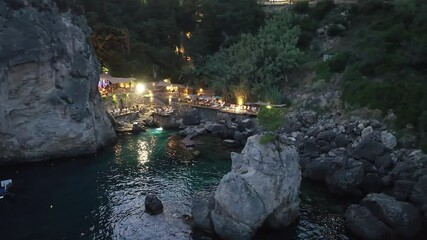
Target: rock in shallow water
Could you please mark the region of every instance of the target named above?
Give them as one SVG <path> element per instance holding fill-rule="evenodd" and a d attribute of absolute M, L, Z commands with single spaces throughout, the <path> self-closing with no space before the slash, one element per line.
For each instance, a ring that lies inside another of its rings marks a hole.
<path fill-rule="evenodd" d="M 258 228 L 264 225 L 275 228 L 287 226 L 293 222 L 298 215 L 299 205 L 299 201 L 298 194 L 301 178 L 297 152 L 295 148 L 275 143 L 270 143 L 263 145 L 259 144 L 260 135 L 249 137 L 246 145 L 241 154 L 233 153 L 232 158 L 233 162 L 232 169 L 221 181 L 215 193 L 215 209 L 211 212 L 214 229 L 219 236 L 224 239 L 250 239 Z"/>
<path fill-rule="evenodd" d="M 145 211 L 152 215 L 156 215 L 162 213 L 163 211 L 163 206 L 162 202 L 156 195 L 152 194 L 148 194 L 145 199 Z"/>

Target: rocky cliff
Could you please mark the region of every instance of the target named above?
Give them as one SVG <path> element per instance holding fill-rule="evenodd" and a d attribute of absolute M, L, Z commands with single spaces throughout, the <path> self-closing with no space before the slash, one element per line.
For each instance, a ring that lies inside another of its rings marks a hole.
<path fill-rule="evenodd" d="M 104 111 L 97 88 L 100 67 L 94 54 L 87 41 L 90 30 L 83 17 L 74 15 L 69 11 L 59 11 L 55 3 L 50 1 L 40 1 L 36 4 L 31 1 L 0 1 L 0 160 L 0 164 L 36 161 L 52 158 L 68 157 L 96 152 L 100 148 L 114 141 L 116 137 L 115 133 Z"/>

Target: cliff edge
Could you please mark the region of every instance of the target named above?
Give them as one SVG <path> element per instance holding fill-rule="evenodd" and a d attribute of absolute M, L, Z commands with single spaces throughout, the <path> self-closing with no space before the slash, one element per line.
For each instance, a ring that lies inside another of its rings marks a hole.
<path fill-rule="evenodd" d="M 68 11 L 59 11 L 55 3 L 49 0 L 35 5 L 22 0 L 13 5 L 10 1 L 0 2 L 0 160 L 0 164 L 11 164 L 94 153 L 102 147 L 116 141 L 116 134 L 103 108 L 97 88 L 100 67 L 95 55 L 87 40 L 90 30 L 83 16 L 77 16 Z"/>

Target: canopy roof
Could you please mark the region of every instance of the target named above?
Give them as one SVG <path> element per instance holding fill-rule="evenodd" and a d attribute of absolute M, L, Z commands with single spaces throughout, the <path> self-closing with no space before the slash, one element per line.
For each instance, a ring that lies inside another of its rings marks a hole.
<path fill-rule="evenodd" d="M 104 74 L 104 73 L 100 75 L 100 78 L 103 79 L 109 80 L 110 82 L 114 84 L 119 83 L 124 83 L 129 82 L 137 80 L 136 79 L 132 77 L 130 78 L 119 78 L 113 77 L 107 74 Z"/>
<path fill-rule="evenodd" d="M 160 82 L 156 82 L 155 85 L 155 86 L 160 87 L 164 87 L 171 86 L 181 88 L 185 88 L 185 86 L 181 84 L 173 84 L 169 82 L 159 81 Z"/>
<path fill-rule="evenodd" d="M 269 106 L 276 107 L 284 107 L 287 105 L 285 104 L 270 104 L 265 102 L 259 101 L 258 101 L 254 103 L 246 103 L 246 105 L 253 105 L 266 106 L 271 105 Z"/>

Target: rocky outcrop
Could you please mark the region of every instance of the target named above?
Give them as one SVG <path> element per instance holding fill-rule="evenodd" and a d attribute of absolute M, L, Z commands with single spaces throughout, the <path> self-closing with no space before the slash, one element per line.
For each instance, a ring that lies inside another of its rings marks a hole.
<path fill-rule="evenodd" d="M 0 1 L 0 75 L 0 153 L 0 164 L 8 164 L 42 160 L 52 158 L 67 157 L 96 152 L 100 148 L 114 141 L 116 137 L 112 126 L 103 108 L 97 88 L 100 67 L 94 54 L 87 41 L 90 31 L 83 17 L 73 15 L 70 11 L 60 12 L 52 1 L 45 0 L 37 6 L 33 6 L 26 1 L 16 1 L 12 9 L 10 4 L 4 1 Z"/>
<path fill-rule="evenodd" d="M 281 137 L 297 147 L 300 154 L 300 161 L 303 176 L 311 180 L 322 181 L 327 184 L 329 191 L 335 194 L 363 196 L 368 193 L 395 190 L 394 196 L 407 201 L 414 185 L 420 177 L 427 174 L 427 156 L 418 150 L 399 148 L 394 134 L 388 131 L 385 125 L 377 120 L 368 120 L 357 118 L 340 118 L 335 115 L 326 114 L 320 117 L 312 111 L 297 111 L 289 113 L 286 117 L 286 124 L 281 131 Z"/>
<path fill-rule="evenodd" d="M 368 204 L 367 200 L 356 206 L 348 207 L 347 212 L 347 227 L 358 236 L 363 239 L 385 239 L 391 237 L 409 238 L 416 235 L 422 223 L 427 223 L 427 155 L 416 149 L 405 149 L 403 145 L 399 145 L 393 133 L 388 130 L 385 124 L 377 120 L 356 117 L 346 118 L 330 114 L 319 116 L 312 111 L 297 111 L 289 112 L 286 117 L 286 124 L 281 131 L 280 139 L 297 147 L 300 155 L 300 162 L 303 176 L 311 180 L 324 182 L 328 191 L 336 195 L 362 197 L 368 194 L 370 200 L 374 196 L 381 196 L 374 201 L 381 205 L 381 209 L 392 209 L 401 208 L 401 210 L 387 214 L 401 214 L 401 218 L 392 222 L 378 215 L 378 211 Z M 368 193 L 387 193 L 390 197 L 383 194 L 373 195 Z M 410 235 L 411 230 L 416 233 Z"/>
<path fill-rule="evenodd" d="M 238 115 L 227 113 L 217 112 L 212 115 L 216 115 L 216 119 L 212 121 L 205 118 L 200 119 L 203 114 L 203 110 L 197 109 L 193 109 L 182 113 L 182 125 L 178 128 L 182 129 L 179 133 L 180 135 L 189 139 L 208 133 L 215 134 L 224 139 L 223 144 L 230 147 L 243 146 L 246 142 L 247 138 L 257 133 L 258 131 L 258 125 L 255 119 L 246 117 L 242 115 Z M 212 120 L 212 116 L 208 119 Z"/>
<path fill-rule="evenodd" d="M 384 239 L 392 237 L 398 237 L 407 239 L 415 237 L 421 232 L 421 216 L 419 210 L 410 203 L 398 201 L 392 197 L 384 194 L 377 194 L 373 193 L 368 195 L 361 201 L 360 205 L 353 205 L 348 208 L 346 214 L 346 225 L 354 234 L 364 239 Z"/>
<path fill-rule="evenodd" d="M 301 178 L 297 152 L 295 148 L 281 143 L 270 143 L 263 145 L 259 144 L 260 136 L 256 135 L 249 138 L 241 154 L 236 153 L 232 153 L 232 170 L 221 181 L 215 193 L 215 207 L 211 213 L 212 224 L 214 232 L 224 239 L 250 239 L 258 228 L 265 226 L 274 228 L 278 228 L 286 226 L 292 223 L 298 215 L 299 205 L 299 199 L 298 194 Z M 205 217 L 204 211 L 199 214 L 192 214 L 196 221 L 199 215 Z"/>

